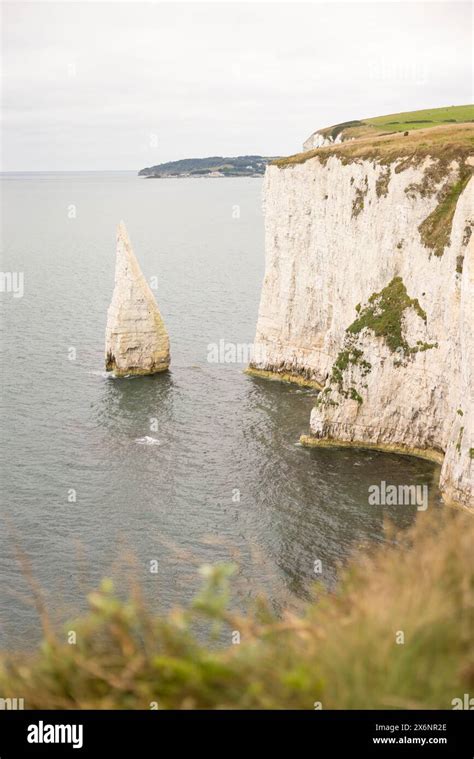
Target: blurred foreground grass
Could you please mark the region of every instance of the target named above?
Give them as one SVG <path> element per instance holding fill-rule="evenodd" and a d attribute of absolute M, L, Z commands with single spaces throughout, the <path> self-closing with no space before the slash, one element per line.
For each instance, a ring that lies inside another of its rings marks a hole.
<path fill-rule="evenodd" d="M 190 608 L 157 616 L 148 611 L 137 588 L 126 601 L 119 600 L 110 580 L 104 580 L 100 589 L 88 595 L 90 610 L 60 633 L 52 630 L 47 618 L 43 619 L 45 634 L 41 646 L 29 655 L 0 655 L 0 697 L 25 698 L 25 708 L 68 709 L 230 708 L 253 709 L 315 709 L 321 704 L 324 709 L 361 708 L 453 708 L 450 701 L 474 690 L 474 653 L 472 643 L 474 596 L 474 518 L 464 513 L 447 511 L 440 521 L 421 519 L 403 540 L 405 548 L 384 545 L 368 555 L 355 557 L 341 575 L 337 593 L 328 595 L 320 585 L 302 615 L 288 613 L 276 619 L 265 600 L 259 600 L 245 616 L 227 611 L 232 566 L 203 567 L 204 587 Z M 76 633 L 76 644 L 68 644 L 68 630 Z M 227 648 L 215 642 L 223 634 L 229 641 Z M 203 624 L 208 631 L 203 643 Z"/>

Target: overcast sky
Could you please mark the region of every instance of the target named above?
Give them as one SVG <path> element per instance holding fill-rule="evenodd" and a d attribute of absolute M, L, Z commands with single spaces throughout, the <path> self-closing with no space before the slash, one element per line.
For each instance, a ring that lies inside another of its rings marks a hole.
<path fill-rule="evenodd" d="M 462 2 L 377 2 L 369 3 L 234 3 L 46 2 L 2 4 L 3 124 L 3 170 L 67 170 L 136 169 L 177 158 L 245 154 L 283 155 L 298 152 L 304 139 L 317 128 L 352 119 L 421 108 L 472 102 L 470 5 Z"/>

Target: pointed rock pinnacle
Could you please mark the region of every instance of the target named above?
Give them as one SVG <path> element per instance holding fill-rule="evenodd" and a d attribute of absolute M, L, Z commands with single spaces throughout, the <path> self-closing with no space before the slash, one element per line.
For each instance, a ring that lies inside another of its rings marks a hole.
<path fill-rule="evenodd" d="M 105 344 L 105 370 L 113 372 L 115 376 L 120 377 L 127 375 L 145 375 L 167 371 L 170 362 L 169 339 L 164 323 L 152 292 L 141 270 L 132 248 L 124 223 L 120 222 L 117 232 L 117 244 L 115 278 L 115 286 L 111 303 L 108 310 Z"/>

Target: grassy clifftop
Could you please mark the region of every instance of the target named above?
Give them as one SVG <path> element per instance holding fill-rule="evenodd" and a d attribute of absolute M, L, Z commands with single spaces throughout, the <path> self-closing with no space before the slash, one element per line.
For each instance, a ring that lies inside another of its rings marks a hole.
<path fill-rule="evenodd" d="M 435 708 L 448 709 L 474 687 L 474 652 L 471 639 L 474 603 L 474 520 L 463 512 L 445 511 L 441 528 L 439 515 L 421 514 L 409 537 L 410 548 L 400 548 L 394 535 L 392 544 L 355 558 L 344 572 L 337 593 L 329 596 L 321 586 L 304 612 L 276 618 L 263 600 L 247 615 L 233 614 L 227 610 L 229 567 L 205 568 L 206 585 L 191 607 L 162 617 L 147 611 L 138 593 L 126 601 L 120 600 L 109 581 L 89 596 L 90 611 L 61 632 L 54 632 L 44 617 L 45 638 L 41 647 L 30 655 L 0 656 L 0 692 L 4 698 L 24 697 L 25 708 L 66 709 L 235 708 L 252 709 Z M 225 645 L 215 645 L 218 632 Z"/>
<path fill-rule="evenodd" d="M 474 105 L 465 105 L 400 113 L 360 120 L 351 121 L 317 130 L 316 133 L 332 141 L 338 140 L 337 144 L 309 150 L 273 161 L 274 164 L 282 167 L 302 163 L 317 155 L 322 163 L 332 155 L 337 155 L 347 162 L 354 160 L 367 158 L 389 163 L 401 156 L 413 156 L 423 158 L 429 155 L 444 156 L 448 159 L 472 153 L 474 149 Z"/>
<path fill-rule="evenodd" d="M 276 160 L 273 164 L 282 167 L 303 163 L 312 158 L 317 157 L 321 163 L 325 163 L 332 156 L 337 156 L 346 163 L 367 159 L 389 164 L 400 158 L 408 158 L 412 164 L 418 163 L 428 156 L 442 158 L 443 162 L 455 159 L 464 159 L 474 153 L 474 123 L 438 125 L 426 128 L 418 128 L 412 131 L 398 131 L 391 134 L 381 134 L 377 131 L 354 138 L 339 144 L 318 148 Z"/>
<path fill-rule="evenodd" d="M 398 113 L 388 115 L 346 122 L 316 130 L 315 134 L 319 134 L 333 141 L 337 138 L 344 141 L 356 138 L 369 136 L 376 137 L 381 133 L 390 134 L 401 131 L 421 129 L 447 124 L 474 122 L 474 105 L 463 105 Z"/>

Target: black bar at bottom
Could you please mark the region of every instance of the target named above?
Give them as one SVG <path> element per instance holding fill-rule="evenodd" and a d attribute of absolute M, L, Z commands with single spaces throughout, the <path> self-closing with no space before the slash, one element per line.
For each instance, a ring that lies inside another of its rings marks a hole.
<path fill-rule="evenodd" d="M 204 751 L 208 749 L 211 756 L 251 750 L 252 756 L 259 751 L 266 757 L 270 750 L 281 751 L 288 743 L 293 746 L 292 755 L 311 749 L 311 756 L 328 756 L 332 753 L 346 755 L 445 757 L 473 759 L 474 751 L 472 711 L 255 711 L 0 711 L 0 759 L 18 759 L 23 757 L 110 756 L 134 756 L 181 754 L 183 750 Z"/>

